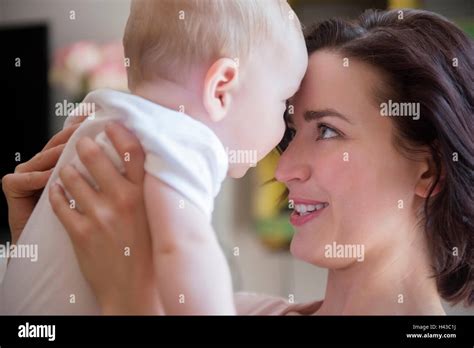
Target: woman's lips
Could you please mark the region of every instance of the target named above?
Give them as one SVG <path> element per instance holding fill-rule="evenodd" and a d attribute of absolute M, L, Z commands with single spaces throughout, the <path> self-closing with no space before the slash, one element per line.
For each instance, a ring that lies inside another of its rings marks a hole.
<path fill-rule="evenodd" d="M 329 205 L 327 202 L 323 202 L 304 199 L 290 198 L 290 201 L 294 204 L 294 209 L 290 217 L 290 223 L 296 226 L 300 226 L 319 216 L 325 208 Z"/>
<path fill-rule="evenodd" d="M 295 211 L 294 210 L 290 216 L 290 223 L 295 226 L 300 226 L 315 218 L 319 216 L 325 208 L 322 208 L 322 209 L 311 212 L 304 215 L 300 215 Z"/>

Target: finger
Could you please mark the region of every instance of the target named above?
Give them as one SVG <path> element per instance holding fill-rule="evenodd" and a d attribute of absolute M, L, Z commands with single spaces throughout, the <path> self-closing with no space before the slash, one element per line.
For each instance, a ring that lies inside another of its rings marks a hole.
<path fill-rule="evenodd" d="M 15 173 L 23 173 L 35 171 L 43 171 L 51 169 L 55 166 L 58 160 L 64 149 L 65 144 L 61 144 L 49 149 L 43 151 L 37 154 L 32 158 L 28 161 L 20 164 L 15 168 Z"/>
<path fill-rule="evenodd" d="M 65 144 L 69 139 L 74 132 L 80 125 L 80 123 L 77 123 L 66 128 L 55 134 L 48 142 L 45 146 L 42 151 L 43 151 L 61 144 Z"/>
<path fill-rule="evenodd" d="M 83 216 L 75 209 L 70 208 L 70 205 L 66 197 L 64 190 L 57 183 L 51 186 L 49 193 L 49 199 L 53 210 L 56 215 L 65 228 L 73 242 L 79 240 L 81 236 L 82 227 L 86 222 L 86 218 Z"/>
<path fill-rule="evenodd" d="M 126 185 L 126 181 L 119 171 L 97 143 L 95 143 L 91 138 L 85 137 L 77 141 L 76 148 L 81 161 L 99 186 L 100 190 L 107 194 L 113 194 L 118 190 L 116 189 Z"/>
<path fill-rule="evenodd" d="M 137 137 L 122 125 L 114 122 L 107 125 L 105 130 L 107 135 L 122 159 L 127 158 L 129 161 L 123 161 L 127 178 L 134 183 L 141 184 L 143 183 L 145 173 L 144 168 L 145 154 L 141 145 Z"/>
<path fill-rule="evenodd" d="M 46 185 L 51 174 L 53 170 L 52 168 L 51 170 L 40 172 L 17 173 L 5 175 L 2 179 L 2 187 L 7 197 L 16 198 L 21 198 L 31 196 L 34 192 L 44 188 Z"/>
<path fill-rule="evenodd" d="M 67 165 L 59 171 L 59 176 L 64 186 L 64 189 L 72 196 L 75 201 L 85 213 L 89 213 L 94 211 L 93 204 L 99 201 L 100 198 L 98 194 L 75 168 L 70 165 Z"/>

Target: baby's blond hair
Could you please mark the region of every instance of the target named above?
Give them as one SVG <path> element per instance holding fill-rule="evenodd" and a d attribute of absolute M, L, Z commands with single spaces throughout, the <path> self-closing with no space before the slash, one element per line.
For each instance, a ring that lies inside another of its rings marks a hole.
<path fill-rule="evenodd" d="M 296 27 L 301 33 L 299 21 L 285 0 L 132 0 L 130 15 L 126 27 L 123 40 L 125 56 L 129 61 L 128 74 L 129 88 L 132 89 L 143 81 L 149 81 L 158 76 L 178 82 L 184 78 L 191 64 L 206 64 L 223 57 L 238 59 L 239 64 L 244 63 L 251 51 L 262 45 L 265 40 L 282 36 L 282 32 L 274 28 L 284 28 L 285 23 L 291 21 L 296 23 Z"/>

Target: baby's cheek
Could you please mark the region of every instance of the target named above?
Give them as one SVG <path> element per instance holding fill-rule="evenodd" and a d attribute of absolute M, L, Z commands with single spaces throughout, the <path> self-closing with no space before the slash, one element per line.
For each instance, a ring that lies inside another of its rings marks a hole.
<path fill-rule="evenodd" d="M 274 149 L 279 143 L 283 137 L 285 130 L 285 125 L 283 120 L 283 116 L 276 118 L 269 112 L 269 116 L 265 117 L 261 117 L 266 119 L 260 127 L 254 127 L 252 131 L 255 135 L 255 140 L 260 144 L 259 149 L 259 153 L 264 156 Z M 274 116 L 277 113 L 273 113 Z"/>
<path fill-rule="evenodd" d="M 271 148 L 275 148 L 281 141 L 282 140 L 285 133 L 286 127 L 286 126 L 282 116 L 279 120 L 278 118 L 274 123 L 274 126 L 272 139 L 272 143 L 270 144 Z"/>

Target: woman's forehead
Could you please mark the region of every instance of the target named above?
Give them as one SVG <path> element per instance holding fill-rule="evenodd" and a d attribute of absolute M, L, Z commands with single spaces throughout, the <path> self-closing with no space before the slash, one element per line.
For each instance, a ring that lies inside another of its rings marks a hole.
<path fill-rule="evenodd" d="M 288 102 L 296 107 L 308 104 L 331 104 L 329 105 L 320 105 L 325 108 L 332 107 L 339 105 L 348 107 L 352 104 L 364 104 L 369 103 L 375 106 L 374 99 L 374 91 L 381 82 L 381 78 L 375 69 L 364 63 L 356 60 L 345 60 L 337 53 L 325 50 L 310 54 L 308 68 L 299 90 Z M 346 61 L 349 65 L 344 65 Z"/>

